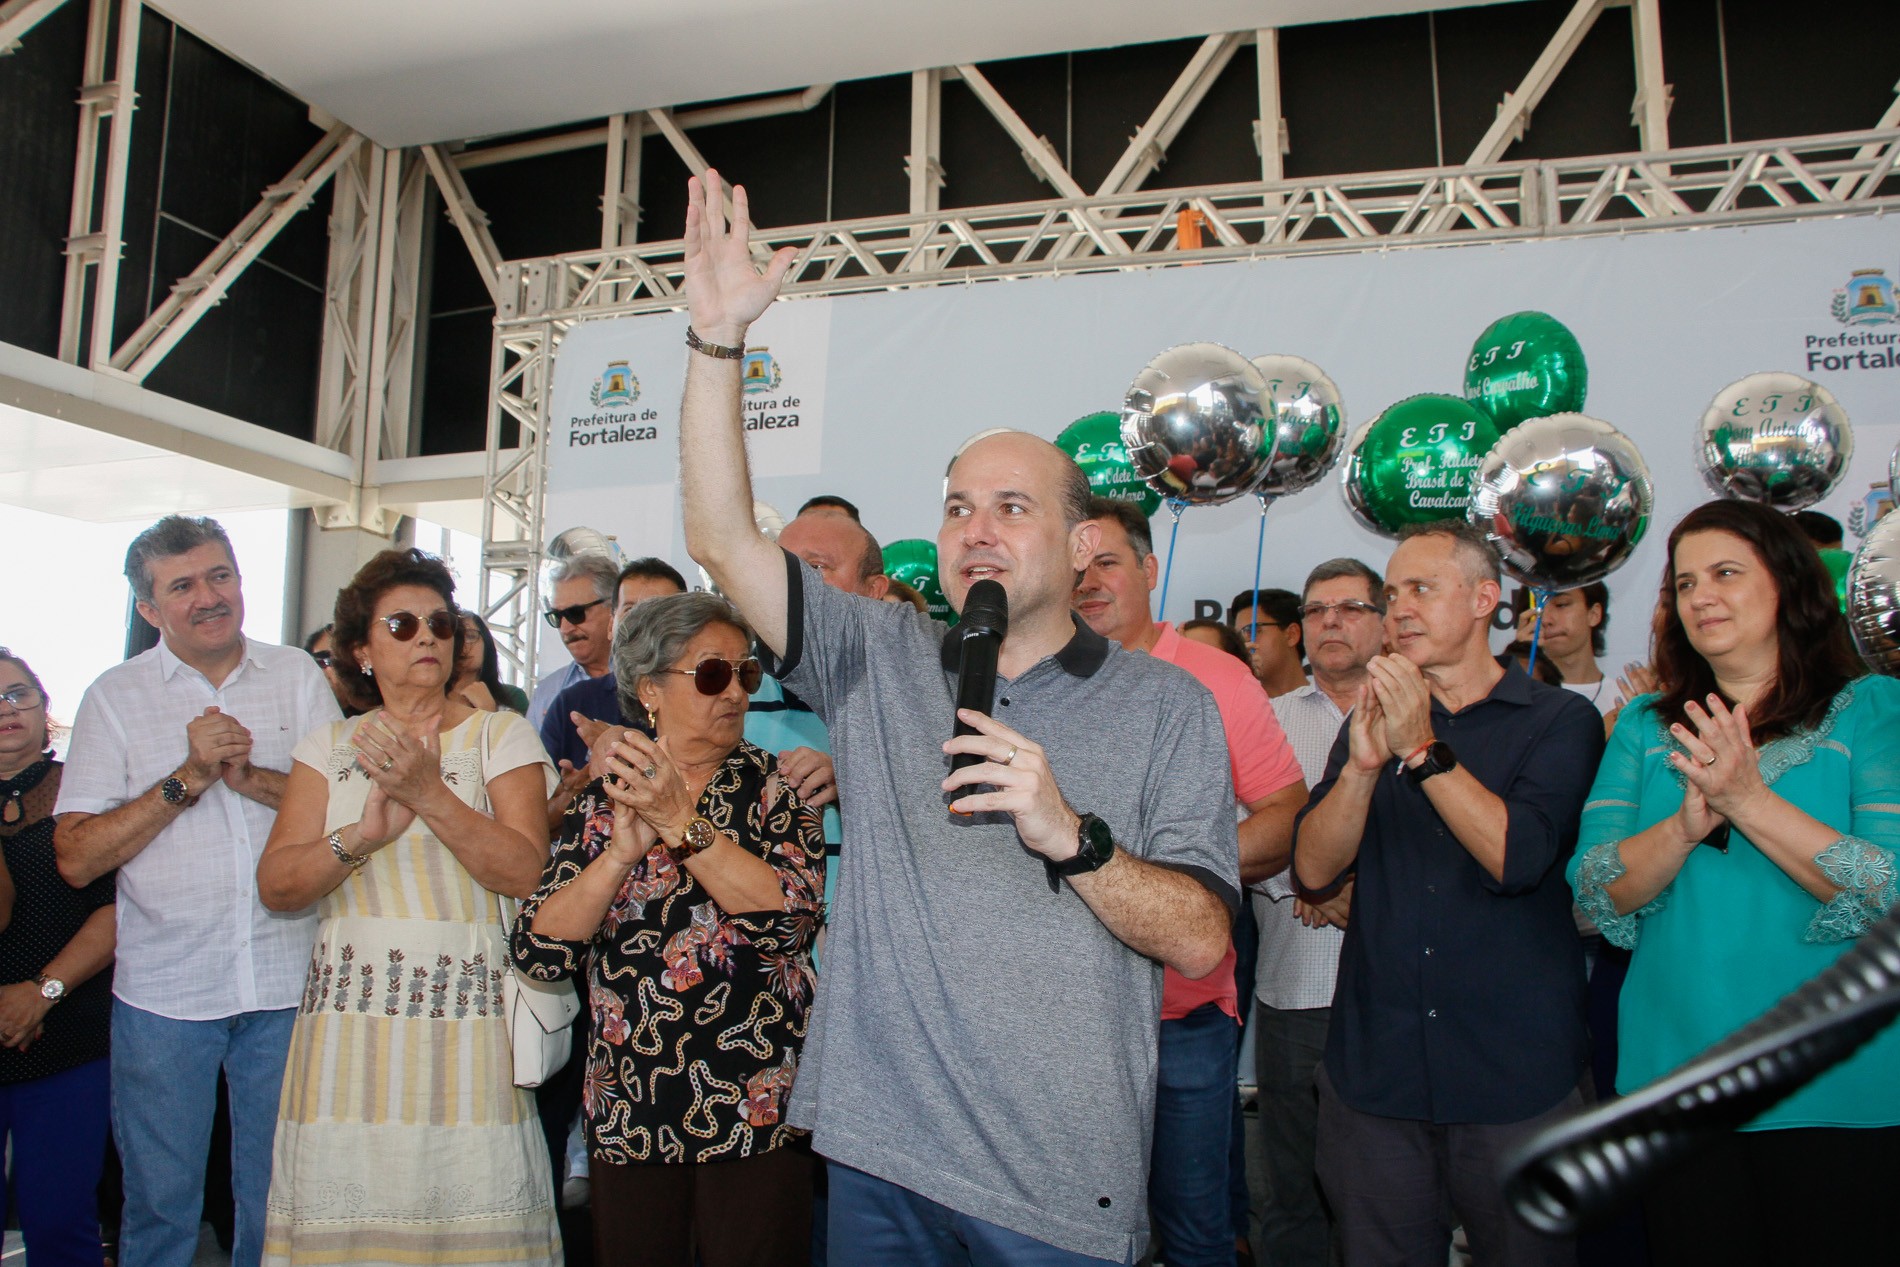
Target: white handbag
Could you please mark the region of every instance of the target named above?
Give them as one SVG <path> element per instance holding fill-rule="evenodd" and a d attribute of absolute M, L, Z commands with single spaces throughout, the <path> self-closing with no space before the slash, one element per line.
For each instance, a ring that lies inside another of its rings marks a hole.
<path fill-rule="evenodd" d="M 502 1013 L 509 1033 L 515 1086 L 535 1089 L 560 1072 L 568 1062 L 572 1049 L 572 1028 L 582 1008 L 575 984 L 570 980 L 550 984 L 526 977 L 510 966 L 502 980 Z M 485 791 L 489 758 L 489 715 L 483 718 L 481 740 L 482 774 L 477 809 L 492 813 Z M 511 938 L 520 905 L 513 899 L 496 894 L 504 928 Z"/>
<path fill-rule="evenodd" d="M 564 1068 L 571 1054 L 573 1026 L 580 1013 L 580 1001 L 573 982 L 543 983 L 511 969 L 503 979 L 503 1012 L 510 1036 L 515 1086 L 537 1088 Z"/>

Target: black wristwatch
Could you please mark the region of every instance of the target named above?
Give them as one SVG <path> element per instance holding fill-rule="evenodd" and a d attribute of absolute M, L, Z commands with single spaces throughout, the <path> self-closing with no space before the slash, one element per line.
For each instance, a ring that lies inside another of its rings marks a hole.
<path fill-rule="evenodd" d="M 1078 852 L 1069 859 L 1061 863 L 1045 862 L 1046 870 L 1052 893 L 1060 890 L 1060 877 L 1090 873 L 1100 869 L 1108 863 L 1115 853 L 1116 847 L 1111 830 L 1105 822 L 1090 812 L 1079 815 L 1078 832 Z"/>
<path fill-rule="evenodd" d="M 1457 767 L 1457 760 L 1449 744 L 1435 739 L 1425 750 L 1423 760 L 1416 766 L 1407 767 L 1407 772 L 1415 784 L 1421 784 L 1430 777 L 1450 771 Z"/>
<path fill-rule="evenodd" d="M 187 784 L 179 776 L 173 775 L 164 780 L 160 786 L 161 797 L 168 804 L 188 807 L 196 804 L 198 797 L 191 795 Z"/>

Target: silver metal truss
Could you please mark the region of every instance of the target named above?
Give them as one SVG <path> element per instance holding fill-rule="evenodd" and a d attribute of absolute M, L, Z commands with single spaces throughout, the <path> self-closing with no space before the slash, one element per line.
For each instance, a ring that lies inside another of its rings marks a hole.
<path fill-rule="evenodd" d="M 384 510 L 372 469 L 377 459 L 405 457 L 410 453 L 414 395 L 413 391 L 428 170 L 416 153 L 385 149 L 365 141 L 336 171 L 329 228 L 330 241 L 315 435 L 316 444 L 351 455 L 353 474 L 353 500 L 316 509 L 317 523 L 324 528 L 360 527 L 383 535 L 394 531 L 396 515 Z"/>
<path fill-rule="evenodd" d="M 1086 196 L 772 229 L 754 234 L 755 253 L 796 246 L 784 293 L 804 297 L 908 289 L 1069 273 L 1117 271 L 1275 257 L 1587 236 L 1881 213 L 1900 209 L 1900 127 L 1879 130 L 1603 157 L 1500 163 Z M 503 263 L 492 361 L 484 524 L 484 607 L 493 612 L 515 603 L 513 659 L 532 674 L 533 579 L 540 562 L 547 415 L 553 356 L 563 333 L 578 321 L 683 309 L 682 242 L 668 241 Z M 1199 212 L 1210 238 L 1207 246 L 1182 250 L 1177 233 L 1183 211 Z M 928 150 L 912 160 L 914 198 L 932 199 Z M 520 427 L 520 448 L 501 453 L 501 427 L 508 418 Z M 927 100 L 933 85 L 925 81 L 913 94 Z"/>

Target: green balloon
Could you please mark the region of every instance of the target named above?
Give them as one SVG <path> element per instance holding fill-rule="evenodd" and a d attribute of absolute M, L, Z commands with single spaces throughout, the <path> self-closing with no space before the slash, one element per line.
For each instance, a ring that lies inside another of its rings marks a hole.
<path fill-rule="evenodd" d="M 1502 433 L 1527 419 L 1583 410 L 1587 386 L 1587 369 L 1581 346 L 1570 330 L 1547 313 L 1526 310 L 1496 320 L 1479 336 L 1468 359 L 1464 382 L 1464 396 L 1486 410 Z"/>
<path fill-rule="evenodd" d="M 1822 548 L 1818 550 L 1823 563 L 1833 580 L 1837 599 L 1844 614 L 1848 611 L 1848 574 L 1855 556 L 1846 550 L 1834 548 Z"/>
<path fill-rule="evenodd" d="M 957 619 L 942 591 L 938 581 L 938 553 L 934 543 L 920 539 L 905 539 L 883 545 L 884 574 L 917 590 L 925 599 L 931 617 L 955 625 Z"/>
<path fill-rule="evenodd" d="M 1358 488 L 1349 490 L 1349 500 L 1356 497 L 1366 517 L 1394 536 L 1407 524 L 1466 518 L 1472 476 L 1499 436 L 1498 428 L 1477 405 L 1450 395 L 1422 394 L 1397 402 L 1373 421 L 1358 449 L 1358 460 L 1347 476 Z"/>
<path fill-rule="evenodd" d="M 1093 493 L 1102 497 L 1139 502 L 1144 515 L 1153 516 L 1160 506 L 1162 496 L 1136 474 L 1126 452 L 1121 435 L 1121 415 L 1116 412 L 1105 411 L 1088 415 L 1068 425 L 1055 440 L 1056 445 L 1072 458 L 1083 472 Z"/>

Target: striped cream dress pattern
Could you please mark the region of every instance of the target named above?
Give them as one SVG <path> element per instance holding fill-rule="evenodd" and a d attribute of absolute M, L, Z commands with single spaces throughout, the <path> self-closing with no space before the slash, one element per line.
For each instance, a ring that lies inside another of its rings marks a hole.
<path fill-rule="evenodd" d="M 265 1262 L 276 1264 L 562 1263 L 547 1153 L 531 1092 L 515 1088 L 500 985 L 510 962 L 504 900 L 482 887 L 418 817 L 405 832 L 319 902 L 320 924 L 284 1079 L 265 1229 Z M 531 725 L 512 713 L 479 713 L 441 736 L 443 779 L 466 803 L 487 812 L 487 780 L 527 764 L 541 764 L 550 792 L 556 779 Z M 358 821 L 371 784 L 354 763 L 350 738 L 360 718 L 322 726 L 297 745 L 292 758 L 325 775 L 329 788 L 325 832 Z"/>

